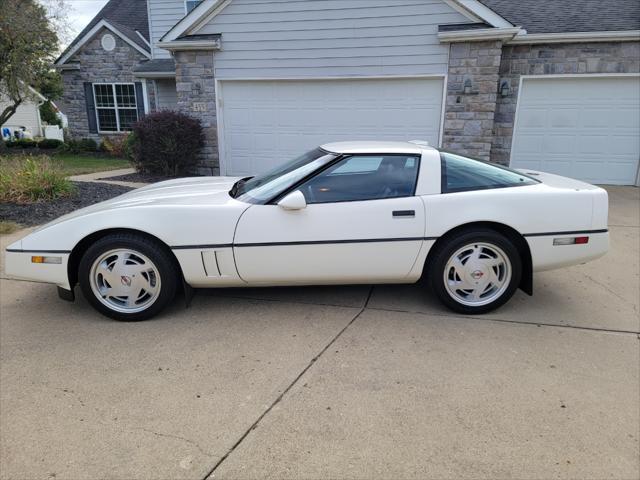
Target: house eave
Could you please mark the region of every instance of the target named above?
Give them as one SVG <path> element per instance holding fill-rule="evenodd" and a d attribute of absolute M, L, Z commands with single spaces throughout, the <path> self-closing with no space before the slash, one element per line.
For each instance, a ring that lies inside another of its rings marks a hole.
<path fill-rule="evenodd" d="M 197 40 L 191 41 L 187 40 L 169 41 L 156 43 L 157 47 L 173 52 L 176 51 L 183 51 L 187 50 L 191 51 L 196 50 L 220 50 L 221 46 L 220 38 L 215 40 Z"/>
<path fill-rule="evenodd" d="M 134 76 L 138 78 L 158 79 L 167 78 L 175 78 L 176 76 L 175 72 L 134 72 Z"/>
<path fill-rule="evenodd" d="M 629 30 L 627 31 L 613 31 L 591 32 L 575 32 L 555 33 L 533 34 L 518 34 L 506 43 L 513 44 L 559 43 L 605 42 L 615 41 L 619 42 L 630 41 L 640 41 L 640 30 Z"/>
<path fill-rule="evenodd" d="M 439 32 L 438 34 L 438 38 L 441 43 L 449 43 L 475 41 L 496 40 L 501 40 L 506 42 L 512 39 L 517 35 L 525 33 L 527 32 L 520 27 L 507 27 L 503 28 L 496 28 L 480 29 L 459 31 Z"/>

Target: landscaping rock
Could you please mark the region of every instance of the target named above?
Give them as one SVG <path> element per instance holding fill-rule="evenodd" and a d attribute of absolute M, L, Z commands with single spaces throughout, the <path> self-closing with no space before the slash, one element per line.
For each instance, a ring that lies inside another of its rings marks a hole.
<path fill-rule="evenodd" d="M 133 189 L 127 187 L 102 183 L 84 182 L 73 182 L 77 189 L 77 193 L 72 197 L 40 202 L 29 204 L 0 203 L 0 221 L 10 221 L 18 223 L 24 226 L 31 226 L 45 223 L 78 209 L 104 201 L 125 193 Z"/>

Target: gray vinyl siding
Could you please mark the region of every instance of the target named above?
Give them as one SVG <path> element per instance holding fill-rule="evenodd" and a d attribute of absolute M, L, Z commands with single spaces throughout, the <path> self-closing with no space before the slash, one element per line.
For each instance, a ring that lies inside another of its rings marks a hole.
<path fill-rule="evenodd" d="M 164 34 L 165 34 L 180 20 L 185 16 L 185 4 L 184 0 L 148 0 L 149 3 L 150 31 L 151 42 L 153 51 L 153 58 L 171 58 L 170 53 L 166 50 L 156 47 L 156 44 Z"/>
<path fill-rule="evenodd" d="M 175 80 L 172 79 L 168 80 L 161 79 L 163 80 L 156 80 L 156 88 L 158 109 L 177 110 L 177 93 Z"/>
<path fill-rule="evenodd" d="M 220 78 L 253 78 L 402 75 L 446 74 L 448 61 L 448 46 L 439 43 L 437 37 L 438 24 L 469 23 L 468 19 L 440 0 L 234 0 L 196 34 L 222 33 L 222 50 L 214 55 L 215 77 Z"/>

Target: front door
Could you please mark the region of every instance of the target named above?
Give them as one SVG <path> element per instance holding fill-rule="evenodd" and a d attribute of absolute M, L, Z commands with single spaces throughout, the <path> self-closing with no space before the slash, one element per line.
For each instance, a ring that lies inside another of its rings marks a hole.
<path fill-rule="evenodd" d="M 255 205 L 249 208 L 239 221 L 234 241 L 234 253 L 239 274 L 246 281 L 252 284 L 297 284 L 389 282 L 400 281 L 407 276 L 415 262 L 422 244 L 425 230 L 425 214 L 423 201 L 414 195 L 420 158 L 416 156 L 400 155 L 348 156 L 298 187 L 306 199 L 307 207 L 297 210 L 286 210 L 277 205 Z"/>

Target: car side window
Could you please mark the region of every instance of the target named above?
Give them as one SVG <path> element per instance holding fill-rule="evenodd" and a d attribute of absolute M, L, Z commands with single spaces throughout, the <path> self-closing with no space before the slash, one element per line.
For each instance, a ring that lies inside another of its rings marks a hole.
<path fill-rule="evenodd" d="M 418 175 L 419 157 L 404 155 L 353 155 L 345 158 L 320 173 L 302 185 L 300 189 L 308 204 L 370 200 L 411 196 L 414 194 Z"/>
<path fill-rule="evenodd" d="M 465 157 L 448 152 L 441 151 L 442 193 L 452 193 L 469 191 L 513 187 L 517 186 L 532 185 L 539 182 L 531 177 L 501 166 L 478 160 Z"/>

